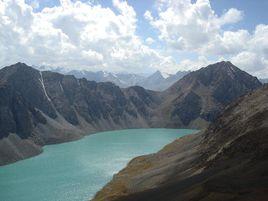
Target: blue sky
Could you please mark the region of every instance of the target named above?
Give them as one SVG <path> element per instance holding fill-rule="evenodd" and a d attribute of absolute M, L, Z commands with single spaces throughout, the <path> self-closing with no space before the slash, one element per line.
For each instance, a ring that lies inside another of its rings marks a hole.
<path fill-rule="evenodd" d="M 123 71 L 139 73 L 150 72 L 157 70 L 173 73 L 179 70 L 194 70 L 220 60 L 230 60 L 239 67 L 259 77 L 268 77 L 268 36 L 268 12 L 268 1 L 264 0 L 255 1 L 251 0 L 137 0 L 124 1 L 120 0 L 109 1 L 105 0 L 78 0 L 74 1 L 66 0 L 5 0 L 0 3 L 0 11 L 1 25 L 0 35 L 2 39 L 0 46 L 6 54 L 0 56 L 0 66 L 7 65 L 18 60 L 33 65 L 62 66 L 60 67 L 92 70 Z M 10 38 L 17 39 L 11 43 Z"/>
<path fill-rule="evenodd" d="M 254 30 L 256 25 L 263 23 L 264 24 L 268 24 L 268 11 L 267 13 L 268 5 L 268 1 L 264 0 L 260 0 L 256 1 L 252 0 L 211 0 L 210 2 L 213 9 L 218 15 L 222 14 L 225 11 L 231 8 L 236 8 L 243 11 L 245 15 L 244 14 L 244 19 L 240 22 L 236 24 L 231 27 L 227 27 L 230 29 L 246 29 L 250 31 Z M 139 21 L 138 32 L 142 37 L 151 36 L 151 34 L 154 34 L 152 29 L 149 28 L 148 25 L 144 19 L 143 15 L 146 10 L 153 10 L 155 1 L 153 0 L 128 0 L 129 5 L 133 6 L 138 16 Z M 41 10 L 45 7 L 51 7 L 60 5 L 60 0 L 38 0 L 39 6 L 37 10 Z M 96 4 L 100 4 L 105 7 L 109 7 L 113 9 L 112 2 L 111 0 L 96 0 L 94 1 L 90 1 Z M 37 1 L 31 0 L 26 0 L 27 3 L 30 4 Z M 83 2 L 87 2 L 87 0 L 83 0 Z M 194 2 L 197 0 L 193 1 Z"/>

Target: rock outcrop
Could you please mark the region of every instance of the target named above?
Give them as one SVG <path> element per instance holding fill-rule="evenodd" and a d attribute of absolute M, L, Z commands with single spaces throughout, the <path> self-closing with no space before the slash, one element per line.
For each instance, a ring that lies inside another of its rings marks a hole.
<path fill-rule="evenodd" d="M 268 200 L 268 154 L 268 86 L 266 86 L 237 100 L 227 107 L 221 116 L 204 131 L 194 135 L 191 135 L 180 138 L 165 147 L 158 153 L 135 158 L 106 185 L 96 196 L 92 201 L 191 201 L 200 200 L 204 201 L 225 200 L 247 201 Z"/>

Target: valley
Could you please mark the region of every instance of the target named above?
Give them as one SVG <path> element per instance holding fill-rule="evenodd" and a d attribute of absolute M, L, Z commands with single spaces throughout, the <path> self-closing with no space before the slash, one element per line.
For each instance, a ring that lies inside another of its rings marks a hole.
<path fill-rule="evenodd" d="M 204 201 L 221 200 L 229 201 L 233 200 L 242 201 L 267 200 L 268 184 L 268 177 L 267 173 L 268 165 L 267 155 L 268 151 L 268 87 L 266 86 L 237 100 L 227 107 L 221 116 L 205 130 L 193 135 L 189 135 L 178 139 L 166 146 L 157 153 L 138 157 L 132 160 L 126 167 L 113 177 L 112 181 L 107 184 L 95 197 L 92 201 L 139 201 L 144 200 L 148 201 L 187 200 L 200 200 Z"/>
<path fill-rule="evenodd" d="M 209 122 L 213 122 L 227 104 L 239 97 L 262 86 L 258 79 L 239 69 L 229 62 L 220 62 L 190 73 L 163 92 L 157 92 L 134 86 L 122 89 L 112 83 L 89 81 L 84 78 L 78 79 L 71 75 L 65 75 L 48 71 L 39 71 L 22 63 L 18 63 L 0 70 L 0 95 L 1 99 L 0 108 L 1 119 L 0 124 L 0 164 L 3 165 L 36 155 L 42 152 L 42 145 L 59 143 L 79 139 L 87 134 L 108 130 L 114 130 L 130 128 L 182 128 L 201 129 L 206 128 Z"/>
<path fill-rule="evenodd" d="M 51 0 L 0 0 L 0 201 L 268 201 L 268 11 L 268 0 L 237 0 L 233 1 L 201 0 Z"/>

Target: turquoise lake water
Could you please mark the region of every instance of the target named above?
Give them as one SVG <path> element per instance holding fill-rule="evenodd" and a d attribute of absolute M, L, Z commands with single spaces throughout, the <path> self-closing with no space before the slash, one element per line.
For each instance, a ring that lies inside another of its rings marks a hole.
<path fill-rule="evenodd" d="M 159 150 L 165 145 L 171 142 L 178 137 L 196 132 L 196 130 L 182 129 L 130 129 L 128 130 L 123 130 L 103 132 L 88 136 L 80 140 L 72 142 L 54 145 L 45 146 L 44 151 L 41 155 L 9 165 L 0 167 L 0 201 L 86 201 L 93 197 L 95 193 L 111 179 L 113 175 L 123 168 L 133 158 L 137 156 L 155 152 Z"/>

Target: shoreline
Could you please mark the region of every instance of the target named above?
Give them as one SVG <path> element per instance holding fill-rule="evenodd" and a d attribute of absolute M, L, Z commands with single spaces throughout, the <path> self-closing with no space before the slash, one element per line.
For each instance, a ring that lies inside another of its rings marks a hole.
<path fill-rule="evenodd" d="M 156 127 L 150 128 L 145 128 L 140 127 L 142 128 L 129 128 L 115 129 L 107 130 L 92 132 L 86 133 L 88 134 L 77 136 L 79 135 L 75 135 L 74 134 L 75 138 L 68 138 L 62 141 L 60 140 L 56 142 L 48 143 L 41 145 L 35 144 L 33 141 L 34 146 L 38 147 L 41 150 L 35 154 L 28 156 L 29 157 L 25 156 L 24 158 L 21 158 L 12 162 L 7 163 L 2 165 L 0 165 L 0 168 L 3 167 L 22 161 L 38 156 L 43 153 L 44 149 L 42 149 L 46 146 L 62 144 L 66 143 L 73 142 L 80 140 L 88 136 L 95 135 L 99 133 L 101 133 L 115 131 L 133 130 L 138 129 L 173 129 L 171 130 L 185 129 L 192 130 L 197 133 L 201 130 L 196 129 L 186 128 L 154 128 Z M 26 139 L 24 140 L 29 140 L 30 142 L 30 139 Z M 2 141 L 4 139 L 3 137 Z M 8 138 L 7 136 L 6 138 Z"/>

